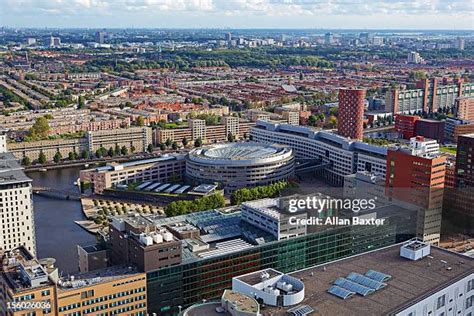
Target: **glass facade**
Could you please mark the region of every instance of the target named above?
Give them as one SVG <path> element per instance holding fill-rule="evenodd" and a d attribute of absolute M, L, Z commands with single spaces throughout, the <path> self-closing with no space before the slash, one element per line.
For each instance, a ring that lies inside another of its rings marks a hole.
<path fill-rule="evenodd" d="M 147 274 L 148 312 L 160 315 L 177 315 L 180 305 L 183 310 L 190 305 L 207 300 L 219 298 L 225 289 L 231 288 L 232 277 L 267 268 L 272 268 L 286 273 L 376 249 L 397 243 L 397 224 L 393 221 L 387 220 L 387 224 L 380 226 L 345 226 L 312 233 L 296 238 L 272 242 L 246 250 L 212 258 L 204 259 L 191 263 L 185 263 L 178 266 L 164 268 Z"/>

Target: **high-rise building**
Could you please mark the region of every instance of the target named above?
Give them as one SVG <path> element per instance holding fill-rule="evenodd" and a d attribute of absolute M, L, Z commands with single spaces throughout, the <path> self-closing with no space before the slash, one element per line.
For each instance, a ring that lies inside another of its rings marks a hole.
<path fill-rule="evenodd" d="M 334 41 L 334 37 L 332 33 L 329 32 L 325 34 L 325 36 L 324 41 L 326 45 L 332 45 Z"/>
<path fill-rule="evenodd" d="M 232 40 L 232 34 L 229 32 L 225 34 L 225 39 L 228 43 L 229 42 Z"/>
<path fill-rule="evenodd" d="M 23 245 L 28 251 L 34 254 L 36 254 L 34 217 L 33 208 L 31 179 L 26 176 L 18 161 L 12 153 L 6 151 L 6 130 L 2 130 L 0 137 L 0 163 L 2 167 L 0 171 L 0 211 L 2 224 L 0 231 L 0 249 L 9 250 Z"/>
<path fill-rule="evenodd" d="M 424 60 L 420 55 L 418 52 L 412 51 L 408 53 L 407 58 L 407 63 L 412 64 L 418 64 L 424 62 Z"/>
<path fill-rule="evenodd" d="M 105 42 L 106 32 L 102 31 L 99 31 L 95 33 L 95 42 L 100 44 L 104 44 Z"/>
<path fill-rule="evenodd" d="M 414 139 L 415 146 L 408 148 L 401 147 L 389 148 L 387 156 L 386 192 L 390 198 L 407 204 L 415 209 L 418 215 L 417 222 L 417 236 L 425 241 L 438 244 L 440 236 L 441 217 L 446 167 L 446 157 L 438 155 L 432 147 L 430 143 L 422 145 L 420 142 Z"/>
<path fill-rule="evenodd" d="M 455 40 L 455 48 L 459 50 L 464 50 L 465 46 L 465 39 L 460 37 L 459 37 Z"/>
<path fill-rule="evenodd" d="M 363 118 L 365 103 L 365 89 L 339 89 L 339 105 L 338 128 L 338 134 L 345 137 L 358 140 L 362 140 L 363 136 Z"/>
<path fill-rule="evenodd" d="M 460 231 L 469 234 L 474 234 L 474 215 L 473 211 L 474 197 L 474 134 L 468 134 L 466 135 L 459 136 L 458 141 L 454 176 L 455 182 L 455 189 L 451 191 L 447 197 L 446 210 L 446 218 L 450 220 Z"/>
<path fill-rule="evenodd" d="M 50 39 L 50 41 L 49 46 L 52 47 L 57 47 L 61 46 L 61 39 L 58 37 L 51 36 Z"/>

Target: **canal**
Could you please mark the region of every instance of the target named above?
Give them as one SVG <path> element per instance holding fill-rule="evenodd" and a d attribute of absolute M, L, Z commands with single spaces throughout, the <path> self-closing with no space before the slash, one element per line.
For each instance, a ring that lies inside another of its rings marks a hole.
<path fill-rule="evenodd" d="M 79 201 L 56 199 L 33 195 L 36 236 L 37 254 L 37 258 L 54 257 L 57 261 L 56 266 L 64 273 L 73 273 L 78 271 L 77 262 L 77 251 L 76 244 L 82 244 L 93 243 L 95 240 L 95 236 L 89 233 L 73 222 L 84 218 Z M 66 168 L 49 170 L 45 172 L 36 171 L 27 173 L 29 177 L 33 179 L 33 186 L 50 187 L 65 190 L 77 190 L 73 183 L 78 179 L 80 167 L 68 167 Z"/>

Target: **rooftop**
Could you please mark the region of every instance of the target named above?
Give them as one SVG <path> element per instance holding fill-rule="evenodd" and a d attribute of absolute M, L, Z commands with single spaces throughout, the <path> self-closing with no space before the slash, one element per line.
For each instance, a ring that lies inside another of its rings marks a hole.
<path fill-rule="evenodd" d="M 415 299 L 429 295 L 438 289 L 474 272 L 474 259 L 439 248 L 431 246 L 431 255 L 416 261 L 409 260 L 400 256 L 400 245 L 394 245 L 385 248 L 343 259 L 315 267 L 294 272 L 290 275 L 303 281 L 305 285 L 305 299 L 300 303 L 308 305 L 314 309 L 313 315 L 366 315 L 368 310 L 374 315 L 385 315 L 393 313 Z M 386 282 L 387 286 L 366 297 L 355 295 L 345 300 L 328 293 L 328 290 L 338 278 L 344 278 L 352 272 L 366 274 L 368 270 L 376 270 L 392 277 Z M 275 315 L 286 315 L 287 309 L 280 310 L 268 306 L 263 312 Z"/>
<path fill-rule="evenodd" d="M 13 154 L 9 152 L 0 153 L 0 185 L 12 184 L 17 183 L 30 182 L 33 181 L 24 174 L 23 168 L 19 163 L 17 158 Z"/>

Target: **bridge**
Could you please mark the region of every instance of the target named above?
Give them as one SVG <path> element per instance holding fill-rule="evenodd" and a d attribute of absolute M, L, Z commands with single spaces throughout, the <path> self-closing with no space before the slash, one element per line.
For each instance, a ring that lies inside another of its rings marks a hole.
<path fill-rule="evenodd" d="M 327 168 L 332 164 L 329 162 L 325 162 L 320 159 L 297 159 L 298 164 L 295 167 L 295 173 L 298 174 L 305 173 L 311 171 L 315 171 Z"/>
<path fill-rule="evenodd" d="M 51 198 L 58 199 L 76 200 L 80 200 L 81 196 L 81 193 L 76 191 L 70 190 L 64 190 L 47 187 L 35 186 L 33 186 L 32 189 L 34 194 Z"/>

